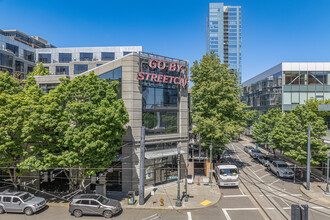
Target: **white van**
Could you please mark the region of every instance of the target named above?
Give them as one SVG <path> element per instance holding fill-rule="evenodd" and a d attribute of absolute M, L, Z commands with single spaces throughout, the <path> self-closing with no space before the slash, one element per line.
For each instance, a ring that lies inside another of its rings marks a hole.
<path fill-rule="evenodd" d="M 236 165 L 217 165 L 215 170 L 218 181 L 218 184 L 221 186 L 238 186 L 239 184 L 239 180 L 238 169 Z"/>

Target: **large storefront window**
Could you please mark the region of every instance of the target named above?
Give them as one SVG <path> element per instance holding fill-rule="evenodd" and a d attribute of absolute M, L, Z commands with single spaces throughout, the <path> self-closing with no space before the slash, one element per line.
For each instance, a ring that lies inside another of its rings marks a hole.
<path fill-rule="evenodd" d="M 175 179 L 170 177 L 177 177 L 178 173 L 177 172 L 177 156 L 175 155 L 176 156 L 171 156 L 152 159 L 146 159 L 145 162 L 145 185 L 155 185 L 165 183 L 171 181 L 176 181 Z"/>
<path fill-rule="evenodd" d="M 143 96 L 142 105 L 143 103 L 142 122 L 146 129 L 146 134 L 149 135 L 155 134 L 178 133 L 178 90 L 169 88 L 156 88 L 143 86 Z"/>

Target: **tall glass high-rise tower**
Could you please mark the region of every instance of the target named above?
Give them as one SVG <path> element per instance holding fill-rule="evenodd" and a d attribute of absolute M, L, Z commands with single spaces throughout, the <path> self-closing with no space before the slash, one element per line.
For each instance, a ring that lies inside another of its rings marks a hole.
<path fill-rule="evenodd" d="M 222 63 L 226 63 L 230 64 L 229 68 L 236 72 L 238 76 L 239 83 L 241 83 L 241 46 L 242 42 L 241 33 L 241 6 L 226 6 L 222 3 L 209 3 L 208 15 L 207 20 L 207 52 L 213 51 L 219 56 Z"/>

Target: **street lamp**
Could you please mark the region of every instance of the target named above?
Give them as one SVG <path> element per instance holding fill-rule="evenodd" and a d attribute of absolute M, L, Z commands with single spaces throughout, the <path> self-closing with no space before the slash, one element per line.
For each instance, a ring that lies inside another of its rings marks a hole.
<path fill-rule="evenodd" d="M 177 186 L 177 196 L 176 207 L 181 207 L 182 205 L 182 203 L 180 197 L 180 176 L 181 172 L 180 171 L 181 155 L 180 156 L 181 150 L 181 146 L 179 145 L 177 145 L 177 149 L 178 153 L 177 160 L 178 173 Z"/>
<path fill-rule="evenodd" d="M 212 162 L 212 151 L 213 147 L 211 143 L 210 148 L 210 159 L 209 174 L 209 184 L 212 184 L 212 177 L 211 179 L 212 175 L 211 177 L 212 171 L 212 166 L 211 168 Z"/>
<path fill-rule="evenodd" d="M 330 152 L 327 152 L 327 182 L 325 194 L 328 195 L 330 195 L 329 188 L 329 166 Z"/>

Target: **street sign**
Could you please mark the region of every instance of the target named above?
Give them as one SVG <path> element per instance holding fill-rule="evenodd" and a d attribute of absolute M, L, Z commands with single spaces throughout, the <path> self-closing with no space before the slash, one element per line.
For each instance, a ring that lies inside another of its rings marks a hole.
<path fill-rule="evenodd" d="M 207 171 L 208 173 L 211 172 L 215 172 L 215 170 L 211 169 L 213 170 L 208 169 Z"/>
<path fill-rule="evenodd" d="M 170 176 L 169 179 L 178 179 L 178 177 L 176 176 Z"/>

